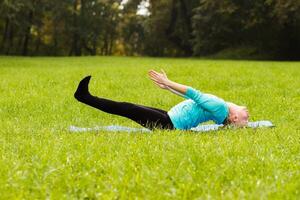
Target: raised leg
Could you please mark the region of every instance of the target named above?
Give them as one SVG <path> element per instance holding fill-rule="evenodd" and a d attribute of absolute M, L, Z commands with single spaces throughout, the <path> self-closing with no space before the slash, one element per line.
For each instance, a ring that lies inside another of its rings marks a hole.
<path fill-rule="evenodd" d="M 89 93 L 88 86 L 91 77 L 87 76 L 80 82 L 76 91 L 74 95 L 77 100 L 83 103 L 98 109 L 104 112 L 125 117 L 130 119 L 149 129 L 153 129 L 157 128 L 162 129 L 174 129 L 173 125 L 166 111 L 159 109 L 131 103 L 125 102 L 119 102 L 115 101 L 94 96 Z"/>

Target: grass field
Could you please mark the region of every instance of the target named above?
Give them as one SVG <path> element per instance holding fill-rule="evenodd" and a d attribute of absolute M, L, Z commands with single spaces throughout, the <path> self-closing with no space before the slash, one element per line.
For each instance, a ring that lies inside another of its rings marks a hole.
<path fill-rule="evenodd" d="M 0 57 L 0 156 L 0 199 L 170 199 L 299 199 L 300 193 L 300 63 L 279 62 L 223 61 L 188 59 L 131 58 L 111 57 L 56 58 L 34 58 Z M 224 130 L 202 134 L 182 131 L 156 131 L 151 134 L 112 132 L 69 133 L 68 129 L 70 125 L 89 127 L 114 124 L 135 127 L 140 126 L 127 119 L 103 113 L 79 103 L 72 97 L 79 80 L 84 76 L 89 74 L 93 75 L 90 86 L 91 92 L 96 95 L 120 101 L 127 101 L 160 108 L 167 110 L 183 99 L 154 86 L 146 75 L 149 68 L 159 69 L 164 68 L 170 79 L 192 86 L 202 91 L 216 94 L 229 101 L 249 106 L 251 121 L 270 119 L 277 127 L 272 129 L 256 129 Z"/>

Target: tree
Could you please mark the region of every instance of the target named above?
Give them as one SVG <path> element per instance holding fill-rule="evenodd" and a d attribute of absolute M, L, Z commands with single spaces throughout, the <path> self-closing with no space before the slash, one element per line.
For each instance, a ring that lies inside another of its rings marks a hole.
<path fill-rule="evenodd" d="M 180 49 L 182 50 L 182 54 L 186 56 L 191 56 L 192 54 L 192 43 L 191 43 L 193 35 L 192 34 L 192 22 L 193 10 L 199 3 L 199 1 L 191 0 L 182 0 L 176 1 L 178 0 L 174 0 L 170 3 L 172 4 L 170 21 L 168 26 L 166 30 L 166 35 L 169 41 L 170 41 L 174 44 Z"/>
<path fill-rule="evenodd" d="M 195 38 L 194 55 L 204 55 L 213 54 L 225 49 L 232 48 L 239 48 L 244 46 L 248 46 L 256 50 L 256 54 L 265 57 L 277 59 L 299 59 L 300 51 L 299 16 L 300 10 L 299 1 L 295 0 L 281 1 L 283 0 L 264 0 L 250 1 L 230 0 L 226 1 L 206 0 L 202 0 L 200 6 L 195 10 L 195 14 L 193 18 L 193 26 Z"/>
<path fill-rule="evenodd" d="M 114 54 L 131 55 L 166 56 L 197 56 L 212 55 L 219 52 L 237 49 L 250 48 L 252 54 L 265 58 L 282 59 L 300 59 L 300 0 L 258 0 L 254 1 L 244 0 L 133 0 L 124 1 L 120 0 L 30 0 L 26 1 L 20 0 L 0 0 L 0 54 L 15 55 L 73 55 L 77 56 L 86 55 L 110 55 Z M 139 15 L 139 7 L 148 3 L 149 15 Z"/>
<path fill-rule="evenodd" d="M 15 1 L 4 0 L 0 1 L 0 10 L 2 22 L 4 23 L 2 39 L 1 48 L 1 52 L 4 54 L 8 54 L 15 53 L 17 52 L 11 52 L 14 47 L 14 40 L 16 35 L 16 31 L 18 28 L 20 24 L 20 12 L 22 8 L 24 6 L 22 2 L 23 1 Z"/>
<path fill-rule="evenodd" d="M 145 34 L 144 31 L 144 23 L 147 17 L 148 16 L 145 16 L 137 15 L 139 5 L 141 4 L 142 0 L 129 0 L 124 6 L 123 4 L 122 13 L 120 24 L 121 30 L 121 34 L 124 51 L 124 54 L 132 56 L 133 55 L 140 55 L 143 53 L 144 49 Z"/>
<path fill-rule="evenodd" d="M 274 6 L 271 14 L 275 21 L 278 28 L 278 36 L 277 41 L 273 47 L 276 49 L 275 56 L 277 58 L 287 60 L 285 59 L 292 60 L 296 60 L 300 58 L 300 0 L 280 0 L 274 1 L 274 0 L 270 2 L 272 2 Z"/>

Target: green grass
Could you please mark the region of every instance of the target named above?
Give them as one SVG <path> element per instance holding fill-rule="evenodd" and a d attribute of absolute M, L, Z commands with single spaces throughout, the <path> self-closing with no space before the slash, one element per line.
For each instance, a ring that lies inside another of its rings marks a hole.
<path fill-rule="evenodd" d="M 300 135 L 299 130 L 300 98 L 300 63 L 278 62 L 222 61 L 187 59 L 132 58 L 110 57 L 54 58 L 34 58 L 0 57 L 0 156 L 0 199 L 7 199 L 131 199 L 135 198 L 144 199 L 297 199 L 300 195 Z M 249 107 L 251 121 L 260 120 L 271 120 L 277 127 L 272 129 L 253 129 L 225 130 L 200 134 L 181 131 L 156 131 L 151 134 L 133 134 L 118 132 L 69 133 L 68 126 L 73 125 L 84 127 L 115 124 L 134 127 L 140 126 L 127 119 L 106 114 L 79 103 L 72 96 L 80 79 L 87 74 L 93 74 L 90 86 L 92 94 L 120 101 L 127 101 L 160 108 L 167 110 L 183 99 L 155 87 L 145 75 L 149 68 L 159 69 L 164 68 L 170 79 L 190 85 L 200 90 L 218 95 L 226 100 L 245 105 Z"/>

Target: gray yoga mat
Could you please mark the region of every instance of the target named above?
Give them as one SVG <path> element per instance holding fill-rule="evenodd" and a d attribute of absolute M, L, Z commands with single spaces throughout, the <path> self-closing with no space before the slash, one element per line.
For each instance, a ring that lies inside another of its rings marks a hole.
<path fill-rule="evenodd" d="M 135 128 L 122 126 L 116 125 L 111 125 L 109 126 L 98 126 L 90 128 L 80 127 L 74 126 L 70 126 L 69 129 L 70 132 L 82 132 L 101 131 L 121 132 L 129 132 L 127 133 L 136 132 L 141 132 L 148 133 L 152 132 L 151 130 L 144 128 Z M 200 125 L 196 127 L 191 129 L 191 131 L 197 132 L 201 132 L 216 131 L 222 128 L 223 126 L 224 125 L 210 124 L 208 125 Z M 253 128 L 270 127 L 274 127 L 274 125 L 269 121 L 257 121 L 255 122 L 249 122 L 247 126 L 249 128 Z M 230 128 L 234 128 L 232 127 L 227 127 Z"/>

